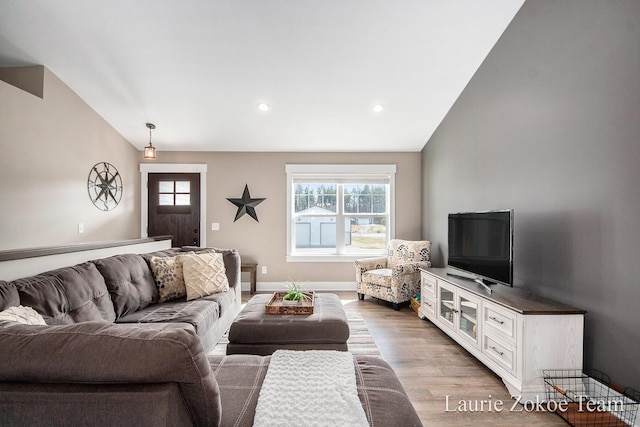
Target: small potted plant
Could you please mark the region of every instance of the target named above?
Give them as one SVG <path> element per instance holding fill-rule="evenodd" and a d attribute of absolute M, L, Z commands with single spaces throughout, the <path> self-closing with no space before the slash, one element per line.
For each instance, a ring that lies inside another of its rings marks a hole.
<path fill-rule="evenodd" d="M 288 290 L 283 297 L 283 304 L 288 305 L 292 305 L 301 304 L 304 300 L 309 298 L 309 293 L 302 291 L 303 283 L 292 280 L 290 280 L 287 285 Z"/>

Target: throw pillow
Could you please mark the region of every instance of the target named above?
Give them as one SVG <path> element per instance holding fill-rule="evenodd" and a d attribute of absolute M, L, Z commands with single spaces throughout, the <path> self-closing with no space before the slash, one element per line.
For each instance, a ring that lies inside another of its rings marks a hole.
<path fill-rule="evenodd" d="M 186 296 L 186 291 L 183 273 L 183 267 L 181 262 L 177 258 L 172 256 L 166 257 L 150 256 L 149 262 L 159 293 L 159 302 L 166 302 Z"/>
<path fill-rule="evenodd" d="M 29 325 L 46 325 L 45 321 L 39 313 L 32 308 L 27 306 L 14 306 L 0 312 L 0 322 L 4 323 L 7 322 L 12 322 Z"/>
<path fill-rule="evenodd" d="M 223 260 L 222 254 L 218 253 L 196 253 L 198 254 L 184 255 L 177 256 L 182 264 L 186 289 L 187 300 L 191 300 L 215 293 L 229 291 L 229 285 Z"/>

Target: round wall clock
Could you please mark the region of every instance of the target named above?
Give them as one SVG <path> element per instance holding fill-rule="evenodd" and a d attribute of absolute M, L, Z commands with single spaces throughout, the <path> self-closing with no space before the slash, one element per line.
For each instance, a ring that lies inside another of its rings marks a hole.
<path fill-rule="evenodd" d="M 116 167 L 106 162 L 100 162 L 93 166 L 90 171 L 88 178 L 87 185 L 89 196 L 94 205 L 100 210 L 107 211 L 116 207 L 121 200 L 123 187 L 121 178 Z"/>

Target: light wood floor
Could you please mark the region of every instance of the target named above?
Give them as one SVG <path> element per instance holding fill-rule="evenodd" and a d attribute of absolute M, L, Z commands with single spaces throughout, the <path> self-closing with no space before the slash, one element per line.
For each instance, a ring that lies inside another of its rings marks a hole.
<path fill-rule="evenodd" d="M 358 300 L 355 292 L 336 292 L 343 302 L 344 310 L 361 313 L 383 357 L 394 369 L 425 426 L 563 426 L 567 425 L 558 415 L 545 412 L 525 412 L 520 404 L 515 408 L 520 412 L 510 411 L 513 402 L 502 380 L 431 323 L 418 318 L 416 313 L 407 305 L 396 311 L 387 304 L 368 297 L 363 301 Z M 449 409 L 453 411 L 461 400 L 474 402 L 484 400 L 503 401 L 502 412 L 490 412 L 485 408 L 485 412 L 447 412 L 445 396 L 449 396 Z M 251 296 L 243 292 L 243 302 Z"/>

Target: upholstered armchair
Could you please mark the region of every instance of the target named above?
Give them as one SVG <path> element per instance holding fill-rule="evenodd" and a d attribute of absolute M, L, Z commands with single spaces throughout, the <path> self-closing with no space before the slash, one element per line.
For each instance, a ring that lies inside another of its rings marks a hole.
<path fill-rule="evenodd" d="M 365 294 L 392 303 L 395 310 L 399 310 L 400 304 L 409 301 L 412 296 L 420 291 L 420 268 L 426 268 L 431 267 L 430 257 L 431 241 L 410 241 L 394 239 L 389 243 L 388 257 L 363 259 L 355 261 L 357 291 L 359 299 L 363 301 Z"/>

